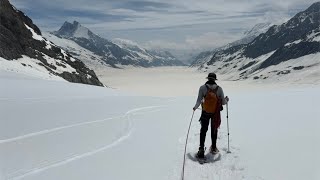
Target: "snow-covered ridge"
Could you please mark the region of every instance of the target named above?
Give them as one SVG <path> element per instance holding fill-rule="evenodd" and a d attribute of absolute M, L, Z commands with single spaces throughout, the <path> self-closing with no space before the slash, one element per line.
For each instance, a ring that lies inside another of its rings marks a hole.
<path fill-rule="evenodd" d="M 74 33 L 73 35 L 74 37 L 83 38 L 89 39 L 90 38 L 89 35 L 89 29 L 85 27 L 83 27 L 80 23 L 79 25 L 78 23 L 77 28 Z"/>
<path fill-rule="evenodd" d="M 4 73 L 7 72 L 12 72 L 23 75 L 27 78 L 28 77 L 33 77 L 41 79 L 52 80 L 65 81 L 64 79 L 60 77 L 50 73 L 48 71 L 45 67 L 38 64 L 38 60 L 30 58 L 31 57 L 24 56 L 24 57 L 13 61 L 9 61 L 0 57 L 0 72 Z"/>
<path fill-rule="evenodd" d="M 143 48 L 138 45 L 139 44 L 131 40 L 127 39 L 117 38 L 115 38 L 111 41 L 114 43 L 120 46 L 121 47 L 130 47 L 134 48 L 145 49 Z"/>
<path fill-rule="evenodd" d="M 6 47 L 0 46 L 1 65 L 5 65 L 0 69 L 4 70 L 18 72 L 25 74 L 29 73 L 33 75 L 39 70 L 38 74 L 42 74 L 46 78 L 52 79 L 52 76 L 57 76 L 53 79 L 60 79 L 60 77 L 70 82 L 72 82 L 103 86 L 93 71 L 89 69 L 80 61 L 76 59 L 53 43 L 44 38 L 39 28 L 33 23 L 31 19 L 22 12 L 13 7 L 8 0 L 1 0 L 1 4 L 0 8 L 1 14 L 1 19 L 7 22 L 16 22 L 14 23 L 5 23 L 0 25 L 0 42 L 6 45 Z M 12 36 L 19 37 L 14 41 L 12 40 Z M 47 73 L 47 75 L 43 74 Z"/>
<path fill-rule="evenodd" d="M 27 29 L 32 33 L 32 37 L 36 40 L 41 41 L 45 41 L 43 37 L 40 35 L 37 34 L 37 32 L 36 34 L 32 28 L 25 24 L 24 24 Z M 49 44 L 48 42 L 47 44 Z"/>
<path fill-rule="evenodd" d="M 224 74 L 227 80 L 236 80 L 253 79 L 257 81 L 279 80 L 296 81 L 300 81 L 301 77 L 297 77 L 297 73 L 303 77 L 313 77 L 310 79 L 317 81 L 314 77 L 314 70 L 318 68 L 319 69 L 320 60 L 314 57 L 318 57 L 320 50 L 320 32 L 319 28 L 320 24 L 318 20 L 320 17 L 320 10 L 319 12 L 320 3 L 315 3 L 306 10 L 299 13 L 286 22 L 280 25 L 270 26 L 270 24 L 263 25 L 259 25 L 249 32 L 254 34 L 255 30 L 254 29 L 258 27 L 265 30 L 270 27 L 265 33 L 262 33 L 251 42 L 247 44 L 235 46 L 209 53 L 205 57 L 199 56 L 195 63 L 198 64 L 199 70 L 206 71 L 213 71 L 219 74 Z M 311 64 L 308 58 L 311 58 L 312 63 Z M 293 79 L 286 79 L 286 77 L 291 78 Z M 297 58 L 301 61 L 296 61 Z"/>
<path fill-rule="evenodd" d="M 52 41 L 59 45 L 63 48 L 71 53 L 76 55 L 79 59 L 83 60 L 87 65 L 94 64 L 99 65 L 97 64 L 105 65 L 113 67 L 126 66 L 130 66 L 130 65 L 146 67 L 161 66 L 167 66 L 184 65 L 172 55 L 168 56 L 168 55 L 163 56 L 160 54 L 155 54 L 151 51 L 147 50 L 141 46 L 137 43 L 130 40 L 122 39 L 118 38 L 110 41 L 99 36 L 95 34 L 87 28 L 83 26 L 78 22 L 74 21 L 73 23 L 65 22 L 62 26 L 58 31 L 53 32 L 51 36 L 46 35 Z M 59 42 L 58 38 L 74 41 L 79 46 L 86 50 L 92 52 L 88 54 L 95 54 L 90 56 L 94 58 L 87 59 L 88 56 L 82 58 L 82 54 L 74 48 L 64 47 L 62 43 Z M 54 35 L 59 38 L 52 37 Z"/>
<path fill-rule="evenodd" d="M 254 36 L 256 37 L 262 33 L 266 32 L 271 26 L 272 26 L 274 25 L 270 22 L 266 22 L 268 23 L 262 23 L 256 24 L 253 28 L 249 30 L 244 33 L 245 36 Z"/>
<path fill-rule="evenodd" d="M 202 64 L 203 64 L 210 61 L 216 52 L 223 51 L 233 47 L 241 45 L 250 43 L 251 42 L 259 35 L 266 32 L 273 24 L 269 22 L 265 23 L 261 23 L 257 24 L 252 28 L 249 30 L 245 31 L 243 36 L 241 39 L 237 40 L 219 48 L 217 48 L 212 51 L 207 51 L 199 53 L 194 59 L 192 63 L 191 64 L 192 67 L 199 66 Z"/>

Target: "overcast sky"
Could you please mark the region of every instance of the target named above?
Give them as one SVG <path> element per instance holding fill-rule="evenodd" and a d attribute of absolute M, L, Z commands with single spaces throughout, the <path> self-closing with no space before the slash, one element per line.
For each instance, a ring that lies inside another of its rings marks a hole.
<path fill-rule="evenodd" d="M 82 24 L 101 36 L 109 39 L 118 38 L 129 39 L 137 42 L 143 45 L 147 45 L 152 47 L 169 48 L 184 50 L 195 49 L 212 49 L 226 44 L 240 38 L 245 30 L 249 29 L 258 23 L 269 22 L 277 24 L 281 23 L 287 20 L 298 12 L 304 10 L 314 2 L 314 0 L 143 0 L 139 1 L 133 0 L 10 0 L 12 4 L 32 18 L 37 25 L 44 31 L 51 31 L 58 30 L 61 25 L 66 21 L 78 21 Z"/>

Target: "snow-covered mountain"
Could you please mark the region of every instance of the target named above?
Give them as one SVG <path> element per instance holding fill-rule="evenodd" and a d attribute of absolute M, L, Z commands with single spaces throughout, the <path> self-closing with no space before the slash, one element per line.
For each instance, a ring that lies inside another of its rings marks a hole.
<path fill-rule="evenodd" d="M 299 13 L 282 25 L 275 25 L 269 28 L 267 32 L 261 34 L 252 41 L 251 43 L 233 46 L 229 48 L 217 51 L 204 58 L 204 63 L 196 64 L 202 71 L 213 71 L 222 74 L 226 74 L 225 78 L 233 80 L 250 78 L 257 79 L 278 79 L 283 76 L 290 76 L 294 80 L 300 79 L 306 77 L 313 76 L 319 76 L 320 60 L 320 1 L 312 5 L 306 10 Z"/>
<path fill-rule="evenodd" d="M 145 48 L 141 46 L 137 43 L 131 40 L 118 38 L 114 38 L 116 39 L 113 39 L 113 42 L 122 48 L 128 50 L 132 53 L 136 55 L 140 56 L 146 59 L 155 66 L 180 66 L 184 65 L 183 63 L 174 56 L 168 51 L 162 50 L 150 50 Z"/>
<path fill-rule="evenodd" d="M 219 48 L 217 48 L 211 51 L 207 51 L 201 52 L 196 56 L 195 56 L 193 61 L 191 64 L 191 66 L 195 67 L 207 62 L 213 57 L 214 53 L 218 52 L 219 51 L 225 50 L 232 47 L 244 44 L 247 44 L 251 42 L 258 36 L 261 34 L 266 32 L 272 25 L 272 23 L 268 23 L 262 23 L 256 24 L 253 28 L 249 30 L 244 32 L 244 36 L 240 39 L 236 41 L 230 43 L 226 45 Z"/>
<path fill-rule="evenodd" d="M 83 61 L 89 66 L 93 68 L 102 64 L 107 65 L 114 67 L 125 65 L 129 65 L 146 67 L 157 66 L 167 66 L 184 65 L 175 58 L 168 58 L 165 56 L 161 56 L 152 53 L 141 47 L 136 43 L 129 40 L 120 39 L 116 39 L 112 41 L 103 38 L 95 34 L 87 28 L 83 26 L 78 22 L 74 21 L 73 23 L 65 22 L 59 30 L 54 32 L 50 34 L 46 34 L 46 37 L 63 48 L 64 49 Z"/>
<path fill-rule="evenodd" d="M 243 44 L 247 44 L 251 42 L 258 36 L 263 33 L 267 32 L 267 30 L 274 24 L 267 22 L 269 23 L 260 23 L 255 25 L 252 29 L 247 31 L 244 33 L 244 37 L 239 40 L 238 40 L 227 45 L 226 47 L 230 47 L 239 45 Z M 226 49 L 225 47 L 224 49 Z"/>
<path fill-rule="evenodd" d="M 96 76 L 95 72 L 86 67 L 84 63 L 76 59 L 53 43 L 43 37 L 39 28 L 33 23 L 31 19 L 22 12 L 18 10 L 10 4 L 8 0 L 0 0 L 0 17 L 1 21 L 0 28 L 0 68 L 1 70 L 22 72 L 28 74 L 37 74 L 47 78 L 59 79 L 59 77 L 71 82 L 82 83 L 102 86 L 102 84 Z"/>

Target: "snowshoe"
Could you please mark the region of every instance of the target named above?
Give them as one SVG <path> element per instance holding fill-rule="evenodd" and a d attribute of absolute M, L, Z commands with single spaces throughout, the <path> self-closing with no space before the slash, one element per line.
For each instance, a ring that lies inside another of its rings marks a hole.
<path fill-rule="evenodd" d="M 219 153 L 220 151 L 216 148 L 218 147 L 213 148 L 211 145 L 210 149 L 210 153 L 214 155 Z"/>

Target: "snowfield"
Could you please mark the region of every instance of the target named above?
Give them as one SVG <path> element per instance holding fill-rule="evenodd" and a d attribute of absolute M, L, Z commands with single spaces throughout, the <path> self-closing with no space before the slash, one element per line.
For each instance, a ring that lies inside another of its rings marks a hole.
<path fill-rule="evenodd" d="M 199 86 L 205 82 L 206 74 L 196 72 L 192 69 L 177 68 L 137 69 L 106 71 L 97 71 L 101 79 L 115 89 L 69 83 L 64 81 L 52 81 L 3 69 L 0 69 L 0 180 L 96 180 L 100 179 L 121 180 L 179 180 L 181 176 L 185 138 Z M 227 144 L 226 111 L 222 112 L 222 125 L 219 131 L 218 144 L 222 156 L 218 161 L 200 165 L 187 157 L 185 167 L 185 180 L 281 180 L 285 179 L 296 180 L 306 179 L 311 180 L 320 180 L 320 143 L 320 120 L 319 110 L 320 104 L 319 85 L 260 84 L 247 82 L 218 82 L 230 98 L 229 109 L 229 116 L 231 139 L 231 154 L 226 154 Z M 187 155 L 193 155 L 198 149 L 200 125 L 198 121 L 201 113 L 198 109 L 195 113 L 189 136 Z M 207 133 L 206 145 L 209 149 L 211 141 Z"/>

